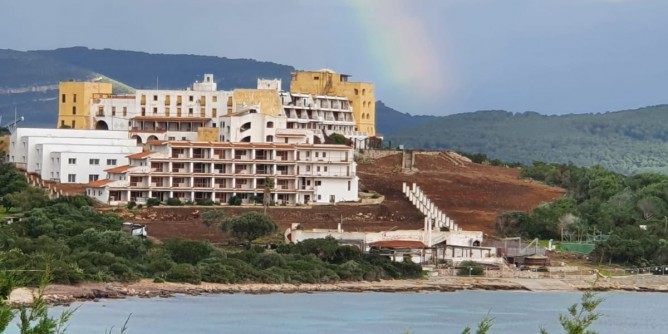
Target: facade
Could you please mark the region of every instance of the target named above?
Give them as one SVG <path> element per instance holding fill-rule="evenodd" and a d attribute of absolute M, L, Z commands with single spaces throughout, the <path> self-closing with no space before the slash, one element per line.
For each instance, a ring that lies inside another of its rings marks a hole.
<path fill-rule="evenodd" d="M 369 136 L 376 136 L 375 123 L 375 103 L 374 86 L 372 83 L 354 82 L 349 81 L 350 75 L 339 74 L 327 69 L 323 69 L 318 71 L 301 71 L 293 72 L 290 84 L 290 93 L 298 94 L 298 93 L 322 96 L 340 96 L 348 99 L 352 108 L 357 131 L 365 133 Z"/>
<path fill-rule="evenodd" d="M 131 202 L 145 203 L 149 197 L 165 201 L 170 198 L 177 198 L 185 202 L 211 198 L 214 202 L 227 203 L 232 196 L 239 196 L 244 203 L 250 203 L 258 195 L 262 195 L 269 184 L 274 183 L 271 192 L 272 200 L 278 204 L 332 203 L 358 200 L 358 181 L 352 147 L 338 145 L 286 144 L 279 143 L 152 142 L 149 151 L 128 156 L 130 164 L 106 170 L 108 178 L 88 184 L 87 194 L 101 201 L 113 205 Z"/>
<path fill-rule="evenodd" d="M 202 82 L 196 82 L 186 90 L 137 90 L 134 95 L 112 95 L 95 98 L 90 105 L 91 120 L 87 124 L 89 129 L 130 131 L 131 137 L 141 144 L 146 143 L 150 140 L 216 140 L 218 136 L 217 118 L 231 111 L 232 103 L 232 93 L 227 91 L 218 91 L 212 74 L 205 74 Z"/>
<path fill-rule="evenodd" d="M 59 110 L 57 124 L 57 128 L 88 129 L 94 129 L 95 127 L 91 113 L 91 103 L 95 100 L 104 97 L 112 96 L 112 86 L 110 83 L 90 82 L 71 82 L 61 82 L 59 85 Z"/>
<path fill-rule="evenodd" d="M 38 175 L 44 180 L 49 180 L 64 183 L 85 183 L 104 178 L 105 174 L 104 170 L 117 165 L 123 165 L 128 163 L 127 155 L 141 152 L 142 148 L 137 146 L 134 140 L 129 139 L 127 131 L 106 131 L 86 130 L 17 128 L 10 138 L 9 145 L 8 162 L 14 163 L 18 169 Z"/>

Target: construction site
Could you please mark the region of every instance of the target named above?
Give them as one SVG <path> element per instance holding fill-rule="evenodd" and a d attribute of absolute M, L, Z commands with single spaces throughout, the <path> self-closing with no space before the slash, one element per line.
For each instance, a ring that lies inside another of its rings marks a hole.
<path fill-rule="evenodd" d="M 266 212 L 277 224 L 280 232 L 297 223 L 304 229 L 337 229 L 340 224 L 345 231 L 368 232 L 403 230 L 415 230 L 423 228 L 424 216 L 409 200 L 402 191 L 402 183 L 417 184 L 423 192 L 463 230 L 472 231 L 482 231 L 486 237 L 493 235 L 495 218 L 498 214 L 509 211 L 529 211 L 543 202 L 553 201 L 564 194 L 564 190 L 519 178 L 520 169 L 476 164 L 461 155 L 451 152 L 412 152 L 372 150 L 359 154 L 357 158 L 361 193 L 363 201 L 330 205 L 292 206 L 270 206 Z M 217 230 L 208 228 L 199 222 L 199 215 L 203 210 L 222 209 L 229 216 L 252 210 L 263 211 L 262 204 L 255 206 L 196 206 L 170 207 L 162 206 L 133 210 L 109 207 L 126 220 L 147 225 L 150 237 L 158 240 L 175 237 L 210 241 L 216 243 L 227 241 L 227 236 Z"/>

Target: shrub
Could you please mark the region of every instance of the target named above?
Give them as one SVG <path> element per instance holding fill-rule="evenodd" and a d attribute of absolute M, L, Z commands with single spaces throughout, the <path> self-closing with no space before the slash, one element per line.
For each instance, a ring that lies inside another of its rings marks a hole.
<path fill-rule="evenodd" d="M 457 275 L 460 276 L 480 276 L 484 274 L 484 269 L 482 265 L 473 261 L 463 261 L 458 267 Z"/>
<path fill-rule="evenodd" d="M 180 239 L 169 239 L 164 242 L 163 246 L 174 262 L 179 263 L 187 263 L 195 265 L 200 261 L 210 256 L 211 252 L 215 249 L 207 242 L 196 241 Z"/>
<path fill-rule="evenodd" d="M 132 201 L 131 201 L 127 203 L 127 207 L 128 209 L 132 209 L 136 206 L 136 202 Z"/>
<path fill-rule="evenodd" d="M 242 200 L 240 197 L 236 196 L 233 196 L 229 198 L 228 203 L 230 205 L 238 206 L 242 204 Z"/>
<path fill-rule="evenodd" d="M 186 263 L 181 263 L 174 266 L 167 272 L 166 279 L 172 282 L 184 282 L 186 283 L 197 284 L 201 283 L 201 276 L 198 268 L 190 264 Z"/>
<path fill-rule="evenodd" d="M 176 198 L 170 197 L 172 198 L 168 198 L 166 202 L 166 205 L 173 206 L 178 206 L 182 205 L 182 202 L 177 198 Z"/>
<path fill-rule="evenodd" d="M 156 198 L 149 198 L 147 201 L 147 207 L 159 206 L 161 203 L 162 202 L 158 199 Z"/>
<path fill-rule="evenodd" d="M 208 198 L 200 198 L 202 199 L 197 199 L 196 202 L 197 205 L 206 206 L 211 206 L 215 203 L 214 202 L 212 199 Z"/>
<path fill-rule="evenodd" d="M 138 204 L 137 207 L 137 209 L 142 209 L 143 208 L 143 204 Z"/>

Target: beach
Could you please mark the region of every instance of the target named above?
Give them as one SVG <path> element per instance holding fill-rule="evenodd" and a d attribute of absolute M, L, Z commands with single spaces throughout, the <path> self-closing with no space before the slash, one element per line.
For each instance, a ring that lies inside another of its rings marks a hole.
<path fill-rule="evenodd" d="M 544 292 L 549 291 L 581 291 L 589 289 L 602 291 L 668 292 L 668 276 L 644 274 L 602 278 L 592 275 L 576 275 L 560 277 L 471 277 L 449 276 L 431 276 L 423 279 L 407 280 L 391 280 L 329 283 L 317 284 L 263 284 L 259 283 L 239 284 L 204 283 L 199 284 L 173 283 L 169 282 L 159 283 L 146 279 L 131 283 L 112 282 L 108 283 L 87 283 L 75 285 L 65 285 L 51 284 L 45 289 L 44 296 L 49 304 L 64 305 L 79 301 L 95 301 L 101 299 L 116 299 L 128 297 L 170 297 L 177 294 L 197 295 L 202 294 L 257 294 L 282 293 L 351 292 L 448 292 L 464 290 L 507 290 Z M 37 289 L 25 288 L 17 288 L 11 294 L 10 303 L 17 305 L 29 303 Z"/>

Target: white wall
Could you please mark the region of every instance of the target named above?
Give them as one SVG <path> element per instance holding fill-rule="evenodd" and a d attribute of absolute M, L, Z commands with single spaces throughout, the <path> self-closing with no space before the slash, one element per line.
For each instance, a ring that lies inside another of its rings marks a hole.
<path fill-rule="evenodd" d="M 336 202 L 349 201 L 358 201 L 358 178 L 355 177 L 350 179 L 327 178 L 317 179 L 315 180 L 321 182 L 321 186 L 315 186 L 315 197 L 314 201 L 318 203 L 329 203 L 332 195 Z"/>
<path fill-rule="evenodd" d="M 107 174 L 104 170 L 118 166 L 127 165 L 128 162 L 127 153 L 86 152 L 60 152 L 60 157 L 59 174 L 61 183 L 73 183 L 68 180 L 68 175 L 71 174 L 77 175 L 75 183 L 89 183 L 89 175 L 98 175 L 98 179 L 105 179 Z M 113 159 L 117 160 L 117 165 L 106 165 L 108 159 Z M 90 165 L 90 159 L 99 159 L 99 165 Z M 49 170 L 49 174 L 42 175 L 42 179 L 50 179 L 51 175 Z M 76 159 L 76 163 L 72 165 L 68 164 L 70 158 Z M 56 173 L 54 168 L 54 178 Z"/>
<path fill-rule="evenodd" d="M 11 135 L 10 144 L 9 162 L 17 163 L 17 166 L 32 172 L 36 171 L 38 161 L 42 161 L 38 156 L 43 153 L 38 151 L 36 145 L 44 143 L 59 143 L 73 145 L 87 144 L 90 145 L 129 145 L 128 137 L 128 133 L 124 131 L 102 131 L 88 130 L 56 129 L 19 128 Z"/>

